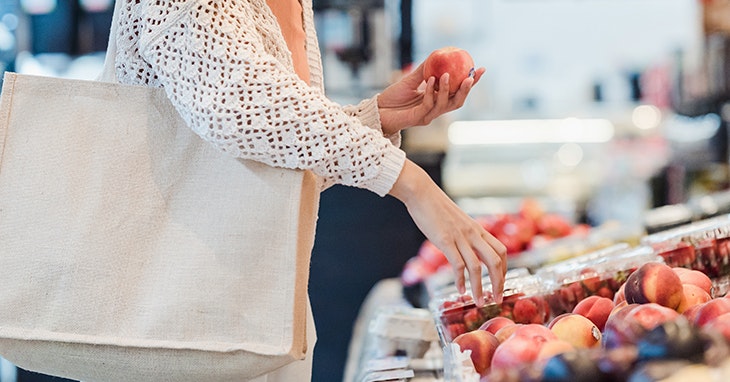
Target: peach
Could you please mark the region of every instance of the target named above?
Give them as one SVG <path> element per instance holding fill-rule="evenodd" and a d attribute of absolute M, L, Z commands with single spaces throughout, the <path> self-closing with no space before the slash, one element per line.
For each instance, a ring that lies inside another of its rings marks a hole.
<path fill-rule="evenodd" d="M 648 331 L 668 321 L 670 321 L 678 317 L 679 313 L 675 310 L 655 303 L 649 303 L 645 304 L 642 304 L 633 309 L 626 315 L 625 319 L 639 324 L 644 330 Z"/>
<path fill-rule="evenodd" d="M 500 344 L 492 357 L 491 369 L 497 369 L 516 368 L 536 360 L 542 346 L 546 341 L 542 338 L 523 335 L 512 335 Z"/>
<path fill-rule="evenodd" d="M 576 350 L 576 348 L 570 343 L 564 340 L 557 339 L 555 340 L 550 340 L 544 343 L 541 347 L 539 352 L 537 356 L 537 360 L 546 360 L 556 355 Z"/>
<path fill-rule="evenodd" d="M 633 344 L 636 339 L 637 324 L 628 321 L 625 317 L 641 304 L 629 304 L 625 301 L 616 306 L 610 315 L 604 327 L 603 336 L 604 345 L 609 349 L 619 348 L 626 345 Z"/>
<path fill-rule="evenodd" d="M 497 348 L 500 344 L 498 339 L 492 333 L 482 330 L 477 330 L 465 333 L 458 336 L 452 342 L 458 344 L 462 352 L 469 350 L 471 351 L 470 356 L 475 370 L 481 375 L 486 375 L 491 365 L 492 359 Z"/>
<path fill-rule="evenodd" d="M 666 264 L 658 262 L 650 262 L 644 264 L 638 269 L 629 275 L 625 284 L 624 294 L 628 303 L 637 303 L 641 304 L 654 303 L 673 309 L 677 308 L 681 302 L 683 297 L 683 290 L 681 281 L 675 272 Z"/>
<path fill-rule="evenodd" d="M 595 295 L 594 296 L 590 296 L 580 301 L 573 310 L 573 313 L 579 314 L 589 319 L 597 326 L 600 331 L 603 331 L 606 322 L 610 314 L 615 306 L 612 299 Z"/>
<path fill-rule="evenodd" d="M 469 77 L 474 75 L 475 64 L 469 53 L 465 50 L 452 46 L 434 50 L 426 59 L 423 65 L 423 75 L 425 79 L 432 77 L 436 77 L 438 86 L 438 81 L 442 75 L 449 73 L 449 93 L 454 94 L 460 87 L 462 82 Z"/>
<path fill-rule="evenodd" d="M 692 284 L 683 284 L 683 291 L 684 297 L 681 302 L 677 309 L 678 313 L 684 313 L 688 309 L 692 307 L 697 305 L 701 305 L 711 300 L 712 298 L 708 292 L 704 289 L 696 285 Z"/>
<path fill-rule="evenodd" d="M 523 325 L 524 324 L 509 324 L 504 326 L 495 332 L 495 335 L 497 338 L 501 343 L 505 341 L 507 339 L 512 336 L 516 329 Z"/>
<path fill-rule="evenodd" d="M 553 238 L 557 238 L 566 236 L 571 233 L 572 228 L 570 223 L 566 218 L 559 214 L 555 213 L 545 213 L 536 221 L 537 227 L 539 232 Z"/>
<path fill-rule="evenodd" d="M 541 338 L 544 342 L 552 340 L 557 340 L 557 337 L 550 329 L 543 325 L 537 324 L 526 324 L 519 327 L 514 331 L 513 335 L 518 336 L 536 337 L 539 341 Z"/>
<path fill-rule="evenodd" d="M 520 204 L 519 210 L 518 214 L 523 217 L 531 221 L 535 221 L 541 216 L 545 213 L 544 209 L 541 203 L 537 199 L 531 198 L 524 198 Z"/>
<path fill-rule="evenodd" d="M 724 337 L 726 341 L 730 342 L 730 313 L 725 313 L 718 316 L 706 323 L 702 328 L 703 331 L 712 332 L 716 332 L 720 334 Z"/>
<path fill-rule="evenodd" d="M 625 295 L 625 287 L 626 283 L 622 284 L 621 285 L 615 294 L 613 300 L 614 304 L 617 305 L 622 302 L 626 300 Z"/>
<path fill-rule="evenodd" d="M 421 245 L 418 251 L 417 255 L 430 270 L 434 271 L 443 266 L 448 264 L 448 260 L 443 252 L 430 241 L 426 239 Z"/>
<path fill-rule="evenodd" d="M 515 324 L 514 321 L 506 317 L 501 316 L 497 316 L 488 320 L 482 324 L 479 328 L 479 330 L 485 330 L 493 334 L 495 334 L 500 329 L 505 326 Z"/>
<path fill-rule="evenodd" d="M 689 322 L 694 323 L 697 315 L 698 310 L 705 304 L 698 304 L 700 305 L 696 305 L 689 307 L 681 313 Z"/>
<path fill-rule="evenodd" d="M 694 324 L 700 328 L 715 318 L 730 312 L 730 299 L 726 298 L 714 298 L 701 306 L 696 313 L 695 316 Z"/>
<path fill-rule="evenodd" d="M 712 296 L 713 292 L 713 284 L 710 278 L 703 272 L 691 269 L 679 267 L 674 267 L 673 270 L 678 276 L 682 284 L 691 284 L 701 288 L 711 296 Z"/>
<path fill-rule="evenodd" d="M 602 337 L 602 333 L 592 321 L 581 315 L 573 313 L 565 313 L 554 318 L 549 324 L 549 329 L 560 339 L 566 341 L 577 348 L 592 348 L 600 346 Z"/>
<path fill-rule="evenodd" d="M 609 314 L 609 318 L 615 313 L 622 308 L 629 305 L 624 299 L 623 301 L 614 304 L 614 307 Z M 637 304 L 632 304 L 635 305 L 639 305 Z"/>

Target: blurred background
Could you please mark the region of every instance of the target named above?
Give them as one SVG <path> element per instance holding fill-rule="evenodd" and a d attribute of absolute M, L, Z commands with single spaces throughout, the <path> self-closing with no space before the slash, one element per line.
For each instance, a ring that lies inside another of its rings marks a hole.
<path fill-rule="evenodd" d="M 468 50 L 478 65 L 488 69 L 463 108 L 426 125 L 403 132 L 403 146 L 409 157 L 421 165 L 466 211 L 476 216 L 515 211 L 525 197 L 536 198 L 574 222 L 596 226 L 609 222 L 644 229 L 653 225 L 669 225 L 690 220 L 685 210 L 668 210 L 661 207 L 693 204 L 716 210 L 730 207 L 724 196 L 730 182 L 727 125 L 730 115 L 730 0 L 314 0 L 316 22 L 322 51 L 328 97 L 345 105 L 375 94 L 421 63 L 433 49 L 454 45 Z M 416 254 L 424 239 L 399 201 L 354 188 L 334 187 L 323 193 L 312 264 L 310 294 L 318 331 L 313 381 L 342 381 L 354 322 L 363 300 L 377 281 L 398 276 L 407 260 Z M 92 79 L 101 71 L 111 20 L 113 0 L 1 0 L 0 5 L 0 69 L 30 74 Z M 0 382 L 58 380 L 17 369 L 6 361 L 0 362 Z M 709 195 L 714 197 L 712 207 L 701 206 Z"/>

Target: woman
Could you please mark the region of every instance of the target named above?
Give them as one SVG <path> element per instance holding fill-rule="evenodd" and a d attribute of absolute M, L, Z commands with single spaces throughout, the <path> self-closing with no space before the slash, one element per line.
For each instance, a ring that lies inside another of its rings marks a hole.
<path fill-rule="evenodd" d="M 123 83 L 162 87 L 187 123 L 199 135 L 222 150 L 237 157 L 259 161 L 272 166 L 310 170 L 319 177 L 322 190 L 333 183 L 364 188 L 383 196 L 389 194 L 403 202 L 420 230 L 445 253 L 453 267 L 459 291 L 465 292 L 465 269 L 469 275 L 473 294 L 478 302 L 482 302 L 481 267 L 485 263 L 492 279 L 494 295 L 500 300 L 506 268 L 505 247 L 453 203 L 422 169 L 406 158 L 404 152 L 398 148 L 401 130 L 416 125 L 425 125 L 438 116 L 462 106 L 471 88 L 484 72 L 483 68 L 477 69 L 475 77 L 464 80 L 456 94 L 449 96 L 448 75 L 440 77 L 437 92 L 435 78 L 424 78 L 420 67 L 376 96 L 355 106 L 341 106 L 325 98 L 322 81 L 322 69 L 314 26 L 311 0 L 124 0 L 119 20 L 117 42 L 117 77 Z M 307 360 L 286 367 L 261 380 L 308 380 L 311 373 L 311 350 Z"/>

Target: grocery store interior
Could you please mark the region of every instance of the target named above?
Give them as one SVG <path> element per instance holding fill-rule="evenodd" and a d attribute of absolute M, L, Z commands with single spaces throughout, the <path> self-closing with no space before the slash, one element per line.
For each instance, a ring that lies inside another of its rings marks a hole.
<path fill-rule="evenodd" d="M 561 273 L 547 265 L 588 254 L 618 258 L 623 271 L 647 261 L 643 246 L 652 247 L 660 234 L 699 223 L 701 232 L 717 234 L 730 226 L 725 214 L 730 214 L 730 158 L 728 124 L 730 120 L 730 0 L 314 0 L 315 19 L 323 60 L 327 96 L 341 104 L 352 104 L 379 92 L 419 64 L 435 49 L 452 45 L 465 49 L 486 72 L 462 108 L 404 132 L 402 148 L 468 213 L 481 220 L 508 248 L 509 267 L 517 274 Z M 443 297 L 451 276 L 449 266 L 422 264 L 433 251 L 398 200 L 355 188 L 335 186 L 322 193 L 308 289 L 317 329 L 312 381 L 468 381 L 446 364 L 459 357 L 443 350 L 458 333 L 449 333 L 442 308 L 433 306 L 436 296 Z M 0 71 L 94 80 L 102 68 L 114 0 L 0 0 Z M 8 360 L 0 360 L 0 382 L 61 381 L 65 379 L 15 368 Z M 530 211 L 554 218 L 538 227 L 520 228 L 518 220 Z M 412 338 L 398 338 L 391 326 L 426 323 Z M 730 267 L 707 269 L 687 265 L 718 280 L 730 273 Z M 380 370 L 372 369 L 377 359 L 391 362 Z M 515 230 L 530 237 L 515 239 Z M 583 266 L 573 262 L 570 271 Z"/>

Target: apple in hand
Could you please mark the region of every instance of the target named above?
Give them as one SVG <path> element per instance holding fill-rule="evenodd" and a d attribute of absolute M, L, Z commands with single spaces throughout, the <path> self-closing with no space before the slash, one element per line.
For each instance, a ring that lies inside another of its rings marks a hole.
<path fill-rule="evenodd" d="M 466 51 L 460 48 L 450 46 L 438 49 L 432 52 L 426 59 L 424 63 L 423 72 L 424 78 L 428 79 L 432 76 L 436 78 L 436 88 L 438 88 L 438 80 L 444 73 L 449 73 L 449 93 L 453 94 L 460 88 L 461 84 L 465 79 L 474 75 L 475 71 L 475 64 L 470 54 Z"/>

